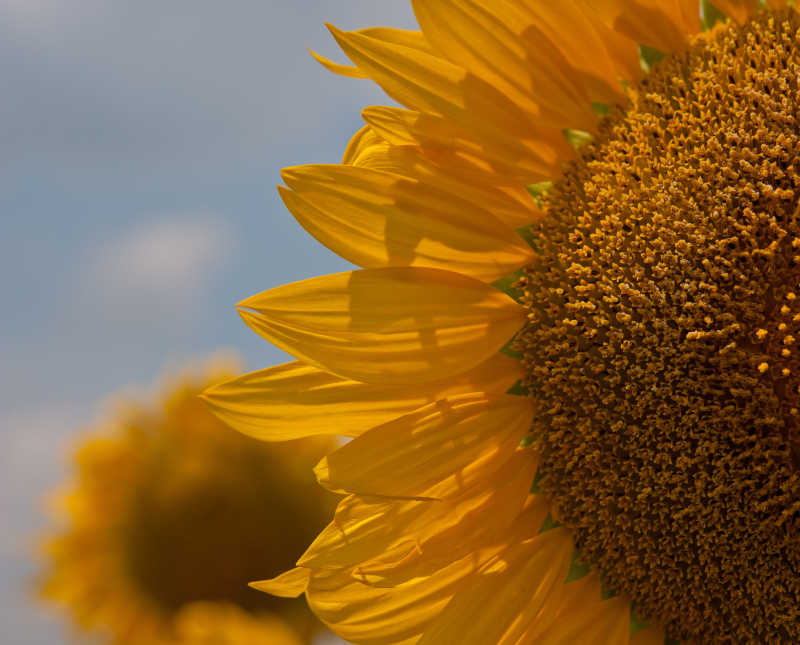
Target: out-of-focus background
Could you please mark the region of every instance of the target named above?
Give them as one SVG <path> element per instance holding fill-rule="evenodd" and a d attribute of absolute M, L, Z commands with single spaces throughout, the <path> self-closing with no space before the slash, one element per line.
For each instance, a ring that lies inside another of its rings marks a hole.
<path fill-rule="evenodd" d="M 238 349 L 252 370 L 287 359 L 245 327 L 233 305 L 246 296 L 283 283 L 350 267 L 305 234 L 282 205 L 275 190 L 283 165 L 338 161 L 350 136 L 361 126 L 360 108 L 388 101 L 371 82 L 335 77 L 311 60 L 307 48 L 344 61 L 322 22 L 327 20 L 346 30 L 380 24 L 412 28 L 413 16 L 406 0 L 135 0 L 0 0 L 0 367 L 0 503 L 3 523 L 0 535 L 0 639 L 6 645 L 56 645 L 69 642 L 67 625 L 31 602 L 32 540 L 47 523 L 42 514 L 44 494 L 64 477 L 69 439 L 99 415 L 104 396 L 124 385 L 152 382 L 165 367 L 224 348 Z"/>

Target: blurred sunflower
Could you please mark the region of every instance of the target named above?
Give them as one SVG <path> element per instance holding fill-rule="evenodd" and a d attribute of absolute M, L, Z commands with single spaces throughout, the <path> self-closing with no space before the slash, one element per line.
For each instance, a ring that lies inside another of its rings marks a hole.
<path fill-rule="evenodd" d="M 284 445 L 257 443 L 222 424 L 199 398 L 201 390 L 235 374 L 241 368 L 237 361 L 218 359 L 164 383 L 154 405 L 146 405 L 129 397 L 117 397 L 117 412 L 80 442 L 75 457 L 77 476 L 54 498 L 61 525 L 43 545 L 43 565 L 39 585 L 41 596 L 65 608 L 81 631 L 101 633 L 120 645 L 186 645 L 195 644 L 234 645 L 254 642 L 303 645 L 320 626 L 303 602 L 271 598 L 249 588 L 247 583 L 263 571 L 278 572 L 291 565 L 305 544 L 322 528 L 334 505 L 333 496 L 317 486 L 309 470 L 314 461 L 334 447 L 327 438 L 308 439 Z"/>
<path fill-rule="evenodd" d="M 800 16 L 779 0 L 568 0 L 411 0 L 421 32 L 381 28 L 332 33 L 354 67 L 318 59 L 335 73 L 372 79 L 405 108 L 369 107 L 340 164 L 287 168 L 279 190 L 288 208 L 309 234 L 362 269 L 274 288 L 241 302 L 241 316 L 255 331 L 299 360 L 221 384 L 206 395 L 220 416 L 242 432 L 270 440 L 340 432 L 355 438 L 321 461 L 315 470 L 322 485 L 347 495 L 295 568 L 256 587 L 283 596 L 305 594 L 313 611 L 344 638 L 362 644 L 402 643 L 659 645 L 677 638 L 703 643 L 800 643 L 800 367 L 796 342 L 800 332 Z"/>

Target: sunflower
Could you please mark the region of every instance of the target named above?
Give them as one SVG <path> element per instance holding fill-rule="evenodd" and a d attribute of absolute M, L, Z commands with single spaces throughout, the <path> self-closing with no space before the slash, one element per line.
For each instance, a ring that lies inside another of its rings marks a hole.
<path fill-rule="evenodd" d="M 255 587 L 285 597 L 304 593 L 313 611 L 345 639 L 367 645 L 401 643 L 662 645 L 680 640 L 702 643 L 800 643 L 800 348 L 800 18 L 786 2 L 667 0 L 411 0 L 421 31 L 374 28 L 351 32 L 330 28 L 353 67 L 317 58 L 335 73 L 372 79 L 403 107 L 368 107 L 341 164 L 286 168 L 279 194 L 301 225 L 324 245 L 363 269 L 277 287 L 241 302 L 241 316 L 257 333 L 299 359 L 222 384 L 207 395 L 220 417 L 241 431 L 270 441 L 326 433 L 354 437 L 315 467 L 320 484 L 344 496 L 330 522 L 292 569 Z"/>
<path fill-rule="evenodd" d="M 54 499 L 61 526 L 44 542 L 39 588 L 41 596 L 67 610 L 79 630 L 102 635 L 118 645 L 235 645 L 260 641 L 284 645 L 304 645 L 320 626 L 303 602 L 273 598 L 250 589 L 246 584 L 264 570 L 276 573 L 290 566 L 310 539 L 324 526 L 336 499 L 317 485 L 308 469 L 312 463 L 334 447 L 327 438 L 311 439 L 284 445 L 259 443 L 236 433 L 213 416 L 197 395 L 206 387 L 232 376 L 241 369 L 237 361 L 214 359 L 201 369 L 188 368 L 162 385 L 156 401 L 148 405 L 128 396 L 116 397 L 116 412 L 79 442 L 75 457 L 76 476 Z"/>

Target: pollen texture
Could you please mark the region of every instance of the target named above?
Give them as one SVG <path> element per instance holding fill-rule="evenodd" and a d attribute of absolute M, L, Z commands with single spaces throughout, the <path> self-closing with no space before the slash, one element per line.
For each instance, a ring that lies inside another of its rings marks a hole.
<path fill-rule="evenodd" d="M 632 596 L 639 616 L 663 622 L 671 637 L 705 643 L 800 643 L 800 427 L 800 20 L 795 13 L 763 11 L 742 28 L 729 23 L 699 37 L 687 53 L 664 58 L 630 93 L 630 105 L 612 110 L 595 139 L 545 196 L 546 216 L 531 230 L 538 257 L 520 279 L 530 320 L 516 342 L 527 369 L 526 384 L 538 406 L 534 438 L 542 453 L 540 486 L 551 495 L 559 521 L 572 529 L 582 557 L 601 572 L 609 588 Z"/>

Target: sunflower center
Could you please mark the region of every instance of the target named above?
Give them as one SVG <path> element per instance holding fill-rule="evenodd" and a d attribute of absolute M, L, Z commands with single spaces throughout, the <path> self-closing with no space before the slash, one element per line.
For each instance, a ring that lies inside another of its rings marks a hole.
<path fill-rule="evenodd" d="M 531 320 L 516 344 L 528 369 L 527 384 L 539 407 L 536 435 L 542 455 L 541 486 L 551 495 L 560 520 L 572 529 L 583 558 L 598 568 L 611 588 L 631 595 L 641 616 L 661 621 L 672 637 L 707 643 L 800 643 L 800 415 L 800 32 L 800 20 L 794 12 L 762 12 L 743 28 L 728 24 L 699 37 L 687 53 L 666 58 L 631 92 L 631 105 L 606 119 L 598 136 L 546 196 L 547 216 L 532 231 L 539 256 L 521 279 Z"/>

